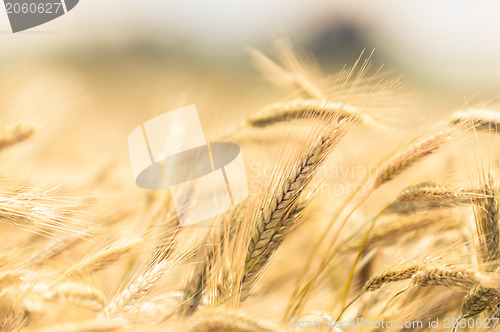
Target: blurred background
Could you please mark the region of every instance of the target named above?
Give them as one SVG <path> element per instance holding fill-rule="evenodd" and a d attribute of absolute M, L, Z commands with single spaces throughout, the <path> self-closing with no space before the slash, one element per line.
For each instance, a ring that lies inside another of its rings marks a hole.
<path fill-rule="evenodd" d="M 111 222 L 112 211 L 131 210 L 131 227 L 146 223 L 144 203 L 151 192 L 135 186 L 129 162 L 127 139 L 129 133 L 141 123 L 155 116 L 185 105 L 196 104 L 208 140 L 215 140 L 224 132 L 264 106 L 283 97 L 287 92 L 273 85 L 256 70 L 249 52 L 252 47 L 275 59 L 276 39 L 288 38 L 293 46 L 314 56 L 327 76 L 352 65 L 363 51 L 369 55 L 373 49 L 373 69 L 382 68 L 390 72 L 389 77 L 401 78 L 402 88 L 394 99 L 401 113 L 386 115 L 388 122 L 398 125 L 382 133 L 355 127 L 332 157 L 331 163 L 349 170 L 354 165 L 374 165 L 384 154 L 415 135 L 419 129 L 463 106 L 499 105 L 497 98 L 500 85 L 500 1 L 349 0 L 207 0 L 81 0 L 75 8 L 60 18 L 24 32 L 12 34 L 5 10 L 0 6 L 0 118 L 3 124 L 21 124 L 35 127 L 35 133 L 29 144 L 20 144 L 1 153 L 0 179 L 12 179 L 24 185 L 44 188 L 69 187 L 71 195 L 96 198 L 99 203 L 90 211 L 100 223 Z M 295 144 L 298 136 L 290 127 L 287 134 L 274 132 L 270 130 L 254 131 L 254 136 L 242 134 L 230 139 L 242 146 L 249 182 L 258 177 L 250 163 L 254 162 L 262 169 L 267 162 L 274 164 L 290 151 L 278 148 L 279 143 Z M 292 257 L 300 257 L 320 235 L 321 227 L 312 228 L 311 235 L 296 234 Z M 425 171 L 438 179 L 441 166 L 448 174 L 463 166 L 450 157 L 433 165 L 425 164 Z M 277 264 L 274 285 L 281 284 L 297 266 Z M 268 305 L 255 308 L 271 318 L 281 306 L 267 301 Z M 103 278 L 103 287 L 108 295 L 115 287 L 116 278 Z M 382 206 L 394 196 L 381 194 L 372 205 Z M 342 181 L 356 183 L 359 178 L 335 177 L 330 181 L 336 184 Z M 334 210 L 343 201 L 332 199 L 325 208 Z M 76 256 L 68 255 L 67 261 L 73 264 Z M 389 187 L 393 195 L 402 188 Z M 409 184 L 415 177 L 405 177 Z M 400 135 L 411 130 L 411 135 Z"/>
<path fill-rule="evenodd" d="M 26 109 L 44 114 L 40 119 L 46 128 L 65 126 L 64 137 L 59 129 L 51 131 L 59 144 L 47 144 L 30 152 L 49 165 L 52 157 L 59 164 L 66 158 L 70 175 L 78 170 L 82 161 L 94 160 L 97 155 L 126 162 L 127 156 L 126 136 L 138 123 L 171 109 L 188 104 L 197 104 L 204 128 L 217 128 L 237 122 L 264 105 L 283 96 L 284 92 L 265 80 L 254 68 L 248 50 L 252 47 L 272 56 L 276 38 L 289 38 L 293 45 L 312 54 L 326 74 L 332 74 L 353 63 L 365 48 L 369 53 L 374 49 L 373 61 L 375 69 L 383 65 L 395 77 L 402 76 L 404 102 L 408 107 L 403 126 L 412 127 L 427 122 L 429 117 L 441 117 L 465 104 L 495 103 L 500 79 L 500 67 L 496 64 L 500 55 L 500 21 L 498 17 L 500 3 L 493 1 L 468 2 L 464 1 L 375 1 L 321 0 L 311 1 L 289 0 L 193 1 L 82 0 L 73 11 L 51 22 L 24 32 L 12 34 L 5 10 L 0 10 L 0 73 L 0 103 L 10 116 Z M 208 129 L 208 139 L 217 137 L 215 130 Z M 83 149 L 73 148 L 77 142 Z"/>

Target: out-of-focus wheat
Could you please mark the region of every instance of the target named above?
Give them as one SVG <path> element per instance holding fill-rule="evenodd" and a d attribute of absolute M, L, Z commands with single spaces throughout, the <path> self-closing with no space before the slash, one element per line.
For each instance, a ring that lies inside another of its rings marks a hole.
<path fill-rule="evenodd" d="M 290 232 L 295 225 L 293 220 L 286 217 L 296 212 L 298 198 L 313 178 L 316 170 L 325 160 L 344 136 L 347 131 L 349 123 L 344 120 L 337 122 L 333 118 L 334 124 L 329 126 L 318 138 L 313 137 L 313 141 L 306 151 L 298 159 L 296 166 L 292 165 L 290 170 L 283 175 L 276 189 L 265 195 L 266 198 L 258 209 L 256 222 L 251 234 L 245 266 L 245 271 L 242 279 L 243 289 L 243 299 L 248 295 L 249 289 L 271 256 L 283 240 L 286 234 Z"/>
<path fill-rule="evenodd" d="M 493 131 L 497 132 L 500 127 L 500 112 L 495 110 L 481 109 L 471 109 L 467 110 L 460 110 L 454 113 L 449 119 L 450 124 L 457 125 L 461 125 L 468 129 L 472 128 L 479 131 Z"/>
<path fill-rule="evenodd" d="M 395 155 L 390 158 L 378 169 L 374 183 L 374 189 L 391 180 L 408 168 L 425 157 L 437 151 L 451 136 L 454 131 L 447 128 L 439 132 L 431 134 L 416 141 L 414 144 L 399 150 Z"/>
<path fill-rule="evenodd" d="M 44 160 L 49 165 L 36 165 L 36 172 L 19 164 L 23 185 L 13 190 L 2 181 L 0 197 L 0 223 L 5 241 L 0 243 L 0 329 L 8 331 L 151 331 L 282 331 L 292 327 L 291 317 L 316 324 L 330 321 L 331 316 L 376 321 L 426 321 L 433 319 L 464 317 L 498 317 L 500 310 L 500 258 L 498 157 L 482 156 L 482 148 L 497 151 L 498 112 L 482 109 L 460 110 L 397 148 L 395 152 L 382 159 L 376 173 L 343 177 L 320 172 L 322 166 L 332 166 L 327 161 L 335 148 L 346 142 L 334 156 L 344 165 L 352 155 L 355 164 L 362 150 L 362 168 L 380 158 L 372 128 L 387 128 L 393 117 L 388 113 L 397 103 L 397 79 L 387 81 L 380 72 L 368 76 L 372 60 L 359 57 L 354 66 L 336 75 L 324 76 L 311 60 L 298 55 L 286 42 L 279 50 L 277 63 L 259 53 L 253 53 L 261 70 L 272 81 L 287 90 L 287 96 L 247 117 L 231 134 L 247 127 L 252 144 L 244 147 L 246 164 L 259 175 L 247 174 L 253 191 L 243 202 L 205 224 L 180 227 L 175 205 L 168 193 L 130 189 L 123 178 L 119 153 L 111 165 L 93 155 L 90 165 L 100 171 L 90 180 L 58 178 L 57 158 Z M 0 151 L 29 139 L 36 131 L 22 120 L 18 126 L 5 126 L 0 132 Z M 435 172 L 431 179 L 406 171 L 431 155 L 448 161 L 456 172 Z M 93 196 L 78 205 L 51 190 L 33 189 L 54 184 Z M 279 138 L 286 147 L 280 155 L 252 138 L 262 138 L 261 133 L 272 133 L 268 139 Z M 363 193 L 322 191 L 333 184 L 348 187 L 353 180 L 362 187 Z M 267 174 L 252 163 L 262 155 L 271 156 L 272 174 Z M 489 139 L 475 141 L 479 149 L 458 156 L 460 144 L 478 137 Z M 483 158 L 491 161 L 487 170 L 480 167 L 480 178 L 473 181 L 464 173 L 483 164 Z M 74 153 L 82 164 L 87 156 L 70 142 Z M 30 155 L 20 156 L 14 147 L 4 155 L 29 159 Z M 80 220 L 82 213 L 96 217 L 93 224 Z M 350 285 L 358 295 L 346 306 Z M 289 134 L 273 125 L 287 122 Z M 404 172 L 414 185 L 402 184 Z M 275 319 L 284 311 L 285 321 Z M 470 165 L 470 154 L 478 159 Z M 456 139 L 461 127 L 463 139 Z M 351 131 L 355 124 L 366 125 Z"/>

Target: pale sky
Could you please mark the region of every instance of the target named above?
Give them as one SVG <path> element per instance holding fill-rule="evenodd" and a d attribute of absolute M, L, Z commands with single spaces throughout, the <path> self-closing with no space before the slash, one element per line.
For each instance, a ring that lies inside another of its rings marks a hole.
<path fill-rule="evenodd" d="M 77 7 L 64 16 L 27 32 L 16 34 L 10 33 L 6 11 L 0 11 L 0 37 L 3 54 L 43 51 L 60 46 L 67 47 L 87 41 L 112 42 L 126 41 L 130 36 L 144 34 L 148 37 L 167 44 L 172 41 L 189 43 L 193 42 L 210 47 L 229 45 L 243 48 L 279 35 L 286 35 L 293 38 L 306 38 L 328 25 L 332 26 L 339 22 L 354 22 L 365 30 L 373 45 L 384 49 L 400 62 L 424 70 L 434 69 L 436 74 L 460 80 L 490 79 L 500 81 L 500 67 L 496 64 L 500 56 L 500 1 L 475 1 L 443 0 L 439 1 L 405 0 L 356 1 L 344 0 L 175 0 L 81 0 Z"/>

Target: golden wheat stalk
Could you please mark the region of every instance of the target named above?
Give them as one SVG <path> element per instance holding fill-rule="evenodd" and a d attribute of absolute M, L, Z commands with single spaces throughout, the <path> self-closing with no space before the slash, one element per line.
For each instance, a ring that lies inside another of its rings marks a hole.
<path fill-rule="evenodd" d="M 34 194 L 18 192 L 14 193 L 4 192 L 0 194 L 0 222 L 4 221 L 16 227 L 49 237 L 56 237 L 62 234 L 68 235 L 73 234 L 79 236 L 87 236 L 91 234 L 93 230 L 93 225 L 89 223 L 67 216 L 75 212 L 68 209 L 71 205 L 67 202 L 62 201 L 42 194 Z"/>
<path fill-rule="evenodd" d="M 99 311 L 104 308 L 106 300 L 101 291 L 87 284 L 76 282 L 66 282 L 54 285 L 44 292 L 44 299 L 47 301 L 60 301 L 78 305 L 91 310 Z"/>
<path fill-rule="evenodd" d="M 484 263 L 487 262 L 496 262 L 500 258 L 499 235 L 500 237 L 499 222 L 499 211 L 498 200 L 500 196 L 499 191 L 500 188 L 493 173 L 489 172 L 482 175 L 480 182 L 481 188 L 480 193 L 483 195 L 473 200 L 474 206 L 474 218 L 478 235 L 477 251 L 479 260 Z M 492 307 L 498 300 L 498 294 L 486 287 L 479 285 L 470 291 L 464 299 L 462 305 L 462 314 L 467 317 L 473 315 L 478 314 Z M 498 268 L 486 265 L 490 270 L 498 272 Z"/>
<path fill-rule="evenodd" d="M 428 201 L 439 201 L 443 200 L 456 201 L 459 203 L 469 201 L 472 197 L 472 193 L 470 193 L 463 187 L 456 185 L 439 181 L 426 181 L 421 183 L 411 186 L 402 191 L 397 197 L 394 202 Z"/>
<path fill-rule="evenodd" d="M 416 272 L 412 278 L 411 285 L 416 286 L 426 287 L 433 286 L 439 286 L 454 287 L 462 289 L 469 290 L 474 286 L 479 284 L 488 282 L 488 278 L 466 266 L 441 264 L 436 266 L 428 265 L 420 269 Z"/>
<path fill-rule="evenodd" d="M 420 161 L 425 157 L 434 153 L 450 138 L 454 131 L 453 129 L 447 128 L 434 134 L 429 135 L 419 140 L 415 143 L 398 151 L 395 155 L 388 159 L 378 170 L 375 179 L 373 187 L 377 188 L 383 184 L 391 180 L 416 163 Z"/>
<path fill-rule="evenodd" d="M 356 75 L 356 70 L 363 55 L 363 52 L 350 70 L 341 72 L 333 88 L 329 87 L 331 91 L 325 92 L 326 86 L 320 88 L 321 73 L 313 74 L 317 71 L 315 66 L 307 66 L 305 61 L 299 59 L 296 53 L 288 43 L 281 43 L 279 50 L 280 58 L 284 64 L 284 68 L 257 51 L 252 52 L 255 61 L 260 70 L 270 81 L 279 86 L 284 87 L 292 91 L 292 96 L 297 94 L 302 98 L 297 98 L 280 102 L 273 103 L 227 132 L 223 137 L 228 137 L 249 126 L 254 127 L 268 126 L 278 122 L 283 122 L 291 119 L 323 117 L 327 114 L 341 118 L 348 117 L 356 117 L 359 122 L 373 128 L 384 128 L 384 126 L 378 123 L 368 114 L 368 110 L 375 105 L 383 106 L 383 100 L 387 98 L 394 100 L 391 96 L 398 86 L 398 80 L 391 80 L 385 83 L 379 82 L 376 89 L 369 84 L 363 83 L 364 77 L 371 65 L 370 58 L 366 59 Z M 365 105 L 358 108 L 352 101 L 355 95 L 359 100 L 359 105 Z M 370 82 L 377 77 L 371 77 L 366 81 Z"/>
<path fill-rule="evenodd" d="M 207 256 L 207 261 L 201 262 L 188 278 L 188 280 L 184 288 L 183 299 L 182 304 L 179 310 L 184 314 L 190 314 L 194 313 L 197 309 L 201 301 L 206 284 L 207 276 L 207 270 L 210 270 L 208 263 L 212 258 Z"/>
<path fill-rule="evenodd" d="M 499 221 L 499 208 L 498 201 L 500 198 L 500 187 L 492 173 L 489 173 L 483 176 L 482 185 L 482 196 L 477 198 L 473 201 L 475 206 L 474 209 L 474 219 L 476 224 L 476 228 L 478 233 L 479 243 L 478 251 L 480 258 L 483 262 L 492 261 L 497 261 L 500 257 L 499 236 L 500 238 Z"/>
<path fill-rule="evenodd" d="M 450 128 L 444 128 L 435 133 L 429 134 L 409 145 L 398 149 L 395 154 L 386 159 L 375 175 L 374 183 L 362 198 L 355 206 L 342 220 L 339 228 L 330 243 L 326 252 L 313 276 L 301 285 L 297 286 L 288 307 L 286 315 L 291 316 L 301 312 L 307 300 L 319 277 L 327 266 L 340 233 L 355 210 L 362 205 L 375 189 L 390 181 L 410 167 L 417 163 L 426 157 L 436 152 L 451 136 L 455 131 Z M 345 300 L 346 300 L 351 281 L 354 275 L 355 269 L 364 247 L 364 241 L 360 247 L 345 290 Z M 365 237 L 367 240 L 375 224 L 376 218 L 372 220 L 372 225 Z M 321 239 L 320 242 L 324 240 L 328 230 Z"/>
<path fill-rule="evenodd" d="M 297 206 L 297 200 L 312 179 L 317 169 L 331 153 L 346 133 L 349 123 L 342 119 L 340 122 L 329 125 L 326 129 L 307 149 L 299 158 L 295 165 L 282 175 L 277 187 L 264 196 L 267 197 L 258 208 L 257 217 L 254 228 L 251 232 L 251 236 L 245 261 L 244 274 L 242 280 L 242 299 L 248 296 L 250 289 L 271 256 L 283 240 L 285 235 L 295 226 L 294 219 L 288 220 L 288 216 L 295 213 Z"/>
<path fill-rule="evenodd" d="M 473 316 L 479 314 L 492 307 L 499 302 L 499 296 L 498 292 L 492 289 L 485 287 L 481 285 L 476 285 L 463 299 L 461 309 L 464 317 L 468 317 Z"/>
<path fill-rule="evenodd" d="M 423 209 L 437 208 L 454 207 L 464 204 L 470 204 L 473 199 L 482 195 L 473 189 L 468 189 L 459 185 L 434 180 L 432 181 L 425 181 L 408 187 L 399 193 L 397 197 L 390 204 L 384 208 L 382 214 L 391 214 L 396 213 L 400 215 L 415 213 Z"/>
<path fill-rule="evenodd" d="M 146 239 L 150 237 L 150 234 L 154 238 L 155 242 L 155 246 L 153 250 L 153 254 L 151 257 L 150 262 L 159 261 L 164 259 L 168 259 L 172 252 L 175 246 L 175 242 L 178 238 L 182 230 L 176 215 L 175 208 L 174 210 L 172 206 L 167 215 L 166 220 L 162 221 L 159 225 L 153 225 L 147 232 L 145 237 Z"/>
<path fill-rule="evenodd" d="M 160 260 L 150 263 L 143 272 L 133 279 L 131 283 L 117 294 L 106 306 L 104 310 L 109 317 L 115 317 L 124 314 L 138 304 L 143 299 L 147 296 L 152 289 L 164 275 L 174 270 L 182 262 L 189 257 L 190 254 L 179 254 L 179 256 Z M 171 246 L 175 245 L 175 240 L 171 245 Z"/>
<path fill-rule="evenodd" d="M 71 235 L 65 237 L 61 239 L 57 239 L 54 241 L 49 243 L 31 255 L 31 257 L 27 260 L 26 264 L 32 266 L 36 266 L 44 264 L 49 260 L 54 258 L 61 254 L 75 244 L 81 240 L 82 240 L 82 236 L 76 235 Z"/>
<path fill-rule="evenodd" d="M 114 299 L 108 307 L 107 305 L 106 311 L 111 317 L 124 311 L 128 310 L 142 300 L 156 284 L 165 273 L 173 269 L 176 263 L 168 260 L 164 260 L 155 265 L 137 278 Z"/>
<path fill-rule="evenodd" d="M 371 277 L 369 281 L 364 285 L 363 290 L 365 292 L 369 292 L 377 290 L 381 287 L 386 284 L 395 282 L 405 280 L 411 279 L 420 269 L 426 266 L 426 262 L 414 262 L 410 263 L 402 263 L 392 267 L 388 268 L 382 272 Z"/>
<path fill-rule="evenodd" d="M 493 131 L 497 132 L 500 128 L 500 112 L 495 110 L 481 109 L 471 109 L 467 110 L 460 110 L 451 115 L 449 119 L 449 123 L 453 125 L 462 125 L 468 129 L 472 128 L 479 131 Z"/>
<path fill-rule="evenodd" d="M 62 278 L 69 278 L 75 276 L 88 275 L 106 268 L 117 262 L 123 256 L 128 254 L 137 249 L 143 240 L 142 237 L 114 244 L 108 248 L 103 249 L 95 254 L 72 267 L 64 272 Z"/>
<path fill-rule="evenodd" d="M 325 99 L 321 100 L 311 99 L 295 99 L 287 101 L 274 103 L 264 108 L 263 110 L 252 116 L 246 122 L 246 126 L 259 127 L 265 127 L 280 122 L 284 122 L 295 119 L 299 120 L 309 118 L 321 118 L 327 115 L 334 117 L 345 118 L 357 118 L 360 123 L 374 126 L 375 122 L 367 113 L 361 113 L 360 109 L 354 106 L 339 102 L 335 102 Z"/>
<path fill-rule="evenodd" d="M 191 314 L 195 312 L 200 304 L 204 295 L 209 298 L 209 304 L 214 304 L 213 297 L 218 297 L 223 293 L 220 289 L 225 282 L 218 279 L 217 276 L 226 273 L 226 267 L 221 264 L 222 257 L 227 248 L 225 248 L 234 236 L 244 216 L 242 212 L 246 206 L 246 201 L 237 207 L 223 214 L 217 224 L 221 226 L 213 228 L 206 236 L 198 250 L 197 255 L 194 259 L 197 261 L 185 285 L 182 304 L 180 310 L 183 314 Z M 213 284 L 211 288 L 210 294 L 206 295 L 206 288 L 208 283 Z"/>

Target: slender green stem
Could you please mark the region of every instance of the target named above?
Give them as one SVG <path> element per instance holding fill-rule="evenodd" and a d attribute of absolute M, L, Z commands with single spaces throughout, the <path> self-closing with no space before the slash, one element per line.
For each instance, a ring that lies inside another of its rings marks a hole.
<path fill-rule="evenodd" d="M 377 219 L 385 212 L 385 208 L 379 212 L 372 220 L 372 222 L 369 229 L 366 234 L 361 244 L 357 255 L 350 273 L 348 281 L 344 289 L 344 294 L 342 304 L 343 308 L 344 307 L 347 300 L 348 295 L 351 284 L 354 277 L 357 265 L 362 254 L 367 241 L 368 240 L 370 235 L 376 224 Z"/>
<path fill-rule="evenodd" d="M 354 298 L 345 306 L 343 306 L 343 308 L 339 314 L 339 315 L 336 320 L 336 321 L 340 321 L 341 318 L 345 311 L 360 298 L 363 293 L 362 291 L 360 294 L 359 294 Z"/>

